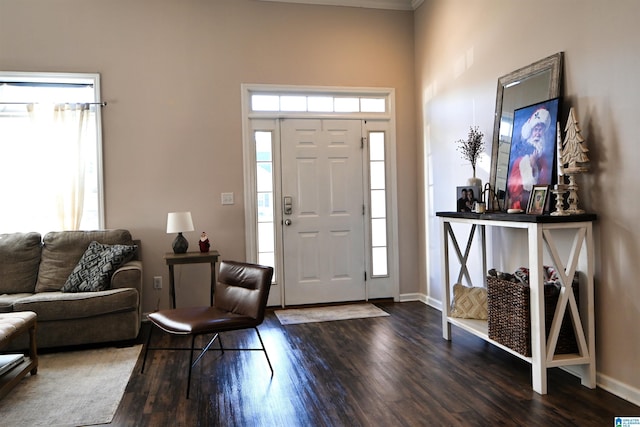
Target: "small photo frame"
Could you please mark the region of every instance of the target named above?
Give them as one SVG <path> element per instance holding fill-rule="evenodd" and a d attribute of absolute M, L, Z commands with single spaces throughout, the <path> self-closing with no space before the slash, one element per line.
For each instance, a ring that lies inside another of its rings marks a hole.
<path fill-rule="evenodd" d="M 544 212 L 547 200 L 548 194 L 548 185 L 541 185 L 539 186 L 534 186 L 531 192 L 526 212 L 527 214 L 542 215 Z"/>
<path fill-rule="evenodd" d="M 480 196 L 481 188 L 478 186 L 471 186 L 461 186 L 457 187 L 456 196 L 457 203 L 456 212 L 473 212 L 474 203 L 480 201 Z"/>

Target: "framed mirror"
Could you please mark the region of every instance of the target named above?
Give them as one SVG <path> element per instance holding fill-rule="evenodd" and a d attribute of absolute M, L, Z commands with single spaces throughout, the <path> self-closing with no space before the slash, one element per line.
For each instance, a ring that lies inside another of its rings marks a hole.
<path fill-rule="evenodd" d="M 563 53 L 560 52 L 503 76 L 498 79 L 494 128 L 493 132 L 490 183 L 492 189 L 494 189 L 499 206 L 491 206 L 493 210 L 503 209 L 505 205 L 506 181 L 507 177 L 514 113 L 516 109 L 561 96 L 561 90 L 563 59 Z"/>

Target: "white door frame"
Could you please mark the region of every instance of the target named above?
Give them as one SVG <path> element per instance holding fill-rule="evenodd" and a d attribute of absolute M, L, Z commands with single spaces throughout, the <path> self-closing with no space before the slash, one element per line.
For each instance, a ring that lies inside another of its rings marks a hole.
<path fill-rule="evenodd" d="M 280 273 L 284 271 L 283 261 L 278 254 L 282 254 L 282 219 L 280 168 L 280 132 L 279 119 L 284 118 L 343 118 L 363 120 L 364 132 L 384 130 L 388 133 L 385 149 L 386 168 L 388 227 L 388 276 L 381 278 L 370 277 L 371 265 L 370 257 L 366 255 L 367 277 L 367 298 L 393 297 L 394 301 L 399 301 L 399 273 L 397 195 L 396 137 L 395 116 L 395 90 L 391 88 L 361 88 L 243 84 L 241 85 L 243 149 L 246 261 L 257 262 L 257 243 L 256 168 L 253 132 L 257 130 L 271 131 L 273 136 L 274 220 L 276 240 L 276 270 Z M 257 112 L 251 111 L 251 96 L 256 93 L 265 94 L 303 94 L 377 97 L 386 99 L 387 111 L 383 113 L 317 113 Z M 271 288 L 269 299 L 269 306 L 284 306 L 284 296 L 281 273 Z M 370 236 L 366 225 L 366 245 L 370 247 Z"/>

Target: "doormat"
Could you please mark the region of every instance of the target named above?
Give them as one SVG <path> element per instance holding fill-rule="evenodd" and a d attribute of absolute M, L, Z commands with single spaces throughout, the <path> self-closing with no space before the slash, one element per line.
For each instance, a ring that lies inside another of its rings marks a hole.
<path fill-rule="evenodd" d="M 294 309 L 275 310 L 275 314 L 282 325 L 286 325 L 343 320 L 376 317 L 390 316 L 390 314 L 370 303 L 364 304 L 353 304 L 334 306 Z"/>

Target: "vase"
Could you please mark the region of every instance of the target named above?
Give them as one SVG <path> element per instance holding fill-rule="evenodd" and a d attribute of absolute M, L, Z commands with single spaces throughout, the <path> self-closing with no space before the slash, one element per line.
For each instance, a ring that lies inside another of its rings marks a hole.
<path fill-rule="evenodd" d="M 482 183 L 481 179 L 474 176 L 475 177 L 468 178 L 467 183 L 468 186 L 472 186 L 482 188 Z"/>
<path fill-rule="evenodd" d="M 177 236 L 173 242 L 172 247 L 175 254 L 179 254 L 186 253 L 188 248 L 188 242 L 184 236 L 183 237 L 182 232 L 179 232 Z"/>

